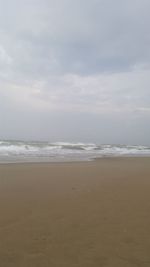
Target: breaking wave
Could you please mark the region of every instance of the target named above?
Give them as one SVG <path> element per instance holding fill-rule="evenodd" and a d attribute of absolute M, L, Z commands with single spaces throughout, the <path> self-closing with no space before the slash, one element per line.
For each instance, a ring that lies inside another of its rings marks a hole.
<path fill-rule="evenodd" d="M 129 145 L 113 145 L 105 144 L 101 145 L 92 143 L 80 143 L 58 142 L 53 143 L 49 142 L 37 142 L 15 141 L 6 141 L 0 140 L 0 163 L 5 162 L 32 162 L 36 161 L 41 162 L 41 161 L 46 162 L 46 161 L 51 162 L 59 161 L 90 160 L 94 158 L 103 157 L 126 156 L 150 156 L 150 147 L 145 146 Z"/>

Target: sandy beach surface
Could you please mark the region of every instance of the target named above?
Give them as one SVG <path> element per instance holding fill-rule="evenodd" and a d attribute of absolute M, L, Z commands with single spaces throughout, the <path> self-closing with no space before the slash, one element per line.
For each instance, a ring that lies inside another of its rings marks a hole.
<path fill-rule="evenodd" d="M 0 165 L 0 267 L 102 267 L 150 267 L 150 158 L 106 158 L 88 162 L 72 163 L 10 164 Z"/>

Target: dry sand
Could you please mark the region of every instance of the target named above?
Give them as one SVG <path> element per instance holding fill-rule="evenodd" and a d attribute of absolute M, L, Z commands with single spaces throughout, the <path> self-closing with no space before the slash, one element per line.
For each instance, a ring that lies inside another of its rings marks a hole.
<path fill-rule="evenodd" d="M 115 158 L 113 159 L 101 159 L 93 162 L 81 163 L 32 164 L 12 164 L 0 165 L 0 267 L 102 267 L 150 267 L 150 158 Z"/>

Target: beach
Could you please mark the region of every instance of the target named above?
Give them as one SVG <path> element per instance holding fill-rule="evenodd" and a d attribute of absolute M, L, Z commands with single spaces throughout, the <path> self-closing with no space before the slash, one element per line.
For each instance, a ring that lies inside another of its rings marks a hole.
<path fill-rule="evenodd" d="M 115 157 L 110 158 L 103 158 L 88 162 L 48 163 L 0 164 L 0 266 L 5 267 L 119 267 L 150 267 L 150 261 L 150 157 L 123 158 Z"/>

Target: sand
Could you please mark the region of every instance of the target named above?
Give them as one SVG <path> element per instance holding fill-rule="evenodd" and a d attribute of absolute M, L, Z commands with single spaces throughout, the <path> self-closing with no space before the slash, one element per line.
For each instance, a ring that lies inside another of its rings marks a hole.
<path fill-rule="evenodd" d="M 150 158 L 107 158 L 94 161 L 94 162 L 39 164 L 12 164 L 0 165 L 0 267 L 45 267 L 49 266 L 60 267 L 150 267 Z"/>

